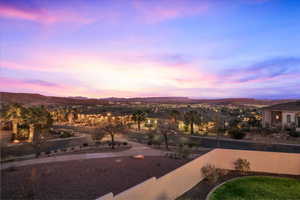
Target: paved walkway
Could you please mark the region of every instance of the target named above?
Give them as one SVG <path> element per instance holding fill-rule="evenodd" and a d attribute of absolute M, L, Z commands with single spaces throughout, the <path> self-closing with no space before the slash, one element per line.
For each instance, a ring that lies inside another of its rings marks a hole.
<path fill-rule="evenodd" d="M 56 156 L 43 158 L 33 159 L 28 160 L 11 162 L 7 163 L 2 163 L 0 169 L 5 169 L 11 167 L 17 167 L 31 165 L 44 163 L 57 162 L 76 160 L 80 160 L 98 158 L 120 157 L 126 157 L 141 154 L 147 156 L 163 156 L 165 152 L 161 151 L 162 150 L 153 149 L 149 147 L 142 144 L 133 142 L 129 142 L 129 144 L 133 147 L 128 150 L 117 152 L 94 153 L 76 154 Z"/>

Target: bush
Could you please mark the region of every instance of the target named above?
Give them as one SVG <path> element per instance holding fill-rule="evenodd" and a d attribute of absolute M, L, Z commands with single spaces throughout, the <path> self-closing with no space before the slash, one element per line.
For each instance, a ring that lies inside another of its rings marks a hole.
<path fill-rule="evenodd" d="M 61 133 L 60 132 L 55 130 L 56 129 L 50 128 L 49 131 L 50 135 L 51 134 L 57 135 Z"/>
<path fill-rule="evenodd" d="M 178 148 L 178 152 L 177 152 L 180 156 L 180 157 L 184 158 L 188 158 L 191 153 L 190 149 L 188 148 L 186 147 L 188 146 L 183 146 Z"/>
<path fill-rule="evenodd" d="M 162 135 L 155 135 L 152 140 L 152 144 L 155 145 L 161 146 L 159 145 L 161 145 L 163 140 L 161 136 Z"/>
<path fill-rule="evenodd" d="M 189 142 L 188 145 L 189 148 L 197 147 L 199 145 L 197 143 L 193 142 Z"/>
<path fill-rule="evenodd" d="M 245 136 L 246 135 L 245 132 L 241 131 L 243 130 L 235 129 L 231 129 L 233 130 L 229 130 L 229 132 L 228 132 L 231 137 L 231 138 L 236 139 L 243 139 Z"/>
<path fill-rule="evenodd" d="M 235 167 L 235 169 L 239 171 L 243 174 L 247 173 L 250 169 L 250 162 L 246 159 L 242 159 L 241 158 L 237 159 L 234 163 Z"/>
<path fill-rule="evenodd" d="M 211 184 L 213 184 L 217 182 L 220 176 L 220 174 L 218 170 L 214 165 L 208 164 L 204 166 L 201 169 L 202 173 L 207 181 Z"/>
<path fill-rule="evenodd" d="M 123 145 L 126 146 L 129 144 L 127 142 L 123 142 Z"/>
<path fill-rule="evenodd" d="M 83 147 L 85 147 L 89 146 L 88 143 L 83 143 Z"/>
<path fill-rule="evenodd" d="M 72 133 L 64 131 L 61 131 L 60 134 L 60 138 L 66 138 L 71 137 L 74 135 Z"/>
<path fill-rule="evenodd" d="M 12 167 L 9 167 L 5 170 L 8 172 L 12 172 L 17 171 L 17 168 L 14 166 L 10 166 Z"/>
<path fill-rule="evenodd" d="M 229 172 L 229 170 L 223 169 L 217 169 L 220 176 L 226 176 Z"/>
<path fill-rule="evenodd" d="M 300 137 L 300 132 L 295 130 L 291 130 L 287 133 L 291 136 L 294 137 Z"/>

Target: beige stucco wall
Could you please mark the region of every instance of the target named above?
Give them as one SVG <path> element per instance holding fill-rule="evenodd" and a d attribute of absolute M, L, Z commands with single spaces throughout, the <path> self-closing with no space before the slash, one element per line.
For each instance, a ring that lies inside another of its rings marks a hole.
<path fill-rule="evenodd" d="M 211 160 L 213 164 L 215 164 L 218 168 L 229 169 L 234 169 L 234 162 L 239 158 L 247 159 L 250 163 L 251 171 L 262 172 L 276 173 L 281 174 L 285 174 L 300 175 L 300 154 L 294 153 L 288 153 L 270 152 L 256 151 L 238 150 L 220 149 L 216 149 L 214 154 L 210 155 L 212 156 Z"/>
<path fill-rule="evenodd" d="M 264 128 L 268 122 L 269 125 L 271 125 L 271 112 L 267 110 L 266 109 L 263 113 L 263 119 L 262 124 Z"/>
<path fill-rule="evenodd" d="M 216 167 L 226 169 L 234 169 L 234 162 L 239 158 L 247 159 L 250 163 L 251 171 L 287 174 L 300 175 L 300 154 L 281 153 L 254 151 L 236 150 L 216 149 L 190 162 L 158 179 L 154 177 L 149 179 L 144 182 L 129 189 L 113 197 L 111 193 L 110 193 L 96 200 L 123 200 L 127 199 L 134 200 L 170 200 L 175 199 L 193 187 L 204 178 L 201 172 L 201 168 L 207 164 L 214 164 Z"/>

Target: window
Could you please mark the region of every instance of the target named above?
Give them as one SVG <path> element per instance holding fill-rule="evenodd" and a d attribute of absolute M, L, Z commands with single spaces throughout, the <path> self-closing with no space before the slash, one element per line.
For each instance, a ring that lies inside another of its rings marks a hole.
<path fill-rule="evenodd" d="M 287 117 L 287 123 L 291 123 L 291 115 L 288 114 Z"/>

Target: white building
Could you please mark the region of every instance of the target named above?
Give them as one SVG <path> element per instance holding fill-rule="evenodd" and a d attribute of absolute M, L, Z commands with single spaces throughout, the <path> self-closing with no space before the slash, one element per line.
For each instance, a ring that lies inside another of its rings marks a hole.
<path fill-rule="evenodd" d="M 263 112 L 263 121 L 262 123 L 264 127 L 280 127 L 282 128 L 295 126 L 297 131 L 300 131 L 300 101 L 295 101 L 297 102 L 293 102 L 278 104 L 262 108 Z"/>

